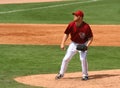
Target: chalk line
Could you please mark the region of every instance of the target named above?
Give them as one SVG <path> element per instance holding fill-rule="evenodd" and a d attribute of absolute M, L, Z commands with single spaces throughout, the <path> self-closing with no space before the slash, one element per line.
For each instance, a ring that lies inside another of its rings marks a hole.
<path fill-rule="evenodd" d="M 71 5 L 83 3 L 86 3 L 99 1 L 101 0 L 88 0 L 90 1 L 77 2 L 64 4 L 54 5 L 41 7 L 34 8 L 24 9 L 15 10 L 7 11 L 0 12 L 0 14 L 5 14 L 10 13 L 21 12 L 26 11 L 37 10 L 49 8 L 59 7 Z"/>

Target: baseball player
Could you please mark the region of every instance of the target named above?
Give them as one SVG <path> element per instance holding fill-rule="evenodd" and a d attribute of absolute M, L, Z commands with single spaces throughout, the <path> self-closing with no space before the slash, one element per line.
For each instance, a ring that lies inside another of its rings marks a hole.
<path fill-rule="evenodd" d="M 88 80 L 88 65 L 86 56 L 87 54 L 87 50 L 93 39 L 93 34 L 91 29 L 89 25 L 88 23 L 87 25 L 87 23 L 83 21 L 84 13 L 80 10 L 77 11 L 73 13 L 72 13 L 74 17 L 74 20 L 71 22 L 70 22 L 68 26 L 64 32 L 64 34 L 61 44 L 60 48 L 64 50 L 65 48 L 65 43 L 69 36 L 70 34 L 71 38 L 71 43 L 70 43 L 66 53 L 63 59 L 60 70 L 56 77 L 54 78 L 59 79 L 63 77 L 66 70 L 69 62 L 72 58 L 78 51 L 80 59 L 81 60 L 82 72 L 82 80 Z M 80 49 L 79 50 L 78 45 L 79 45 L 82 44 L 82 48 L 83 48 L 84 45 L 85 49 Z"/>

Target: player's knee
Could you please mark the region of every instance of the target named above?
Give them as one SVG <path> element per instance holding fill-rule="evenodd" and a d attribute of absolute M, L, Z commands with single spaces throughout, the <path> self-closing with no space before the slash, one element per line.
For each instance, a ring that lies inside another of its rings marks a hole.
<path fill-rule="evenodd" d="M 86 58 L 80 58 L 81 61 L 86 61 Z"/>
<path fill-rule="evenodd" d="M 63 59 L 63 62 L 67 63 L 71 60 L 69 58 L 67 59 Z"/>

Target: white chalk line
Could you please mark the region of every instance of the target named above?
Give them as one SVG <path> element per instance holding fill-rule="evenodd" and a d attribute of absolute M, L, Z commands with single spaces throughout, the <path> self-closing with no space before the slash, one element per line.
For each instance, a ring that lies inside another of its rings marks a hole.
<path fill-rule="evenodd" d="M 92 2 L 99 1 L 101 0 L 90 0 L 92 1 L 88 1 L 78 2 L 65 4 L 54 5 L 42 7 L 33 8 L 27 9 L 22 9 L 16 10 L 6 11 L 0 12 L 0 14 L 4 14 L 11 13 L 20 12 L 33 10 L 44 9 L 49 8 L 60 7 L 70 5 L 78 4 L 83 3 L 87 3 Z"/>

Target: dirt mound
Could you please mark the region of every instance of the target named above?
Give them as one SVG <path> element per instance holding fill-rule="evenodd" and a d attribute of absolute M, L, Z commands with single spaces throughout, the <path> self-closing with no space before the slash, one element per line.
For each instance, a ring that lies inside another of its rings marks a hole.
<path fill-rule="evenodd" d="M 81 78 L 82 73 L 78 72 L 74 73 L 66 73 L 64 77 L 65 78 L 63 78 L 59 80 L 55 80 L 55 78 L 56 74 L 44 74 L 36 75 L 26 76 L 15 78 L 15 80 L 21 83 L 22 83 L 33 86 L 40 86 L 50 88 L 119 88 L 120 86 L 120 70 L 107 70 L 105 71 L 93 71 L 89 72 L 89 80 L 85 81 L 82 81 Z"/>

